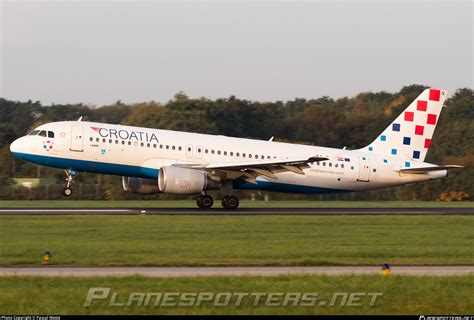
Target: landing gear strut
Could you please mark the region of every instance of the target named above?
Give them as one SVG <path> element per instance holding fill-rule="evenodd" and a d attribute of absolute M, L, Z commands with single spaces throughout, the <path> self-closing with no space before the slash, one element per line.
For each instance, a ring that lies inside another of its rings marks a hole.
<path fill-rule="evenodd" d="M 204 209 L 208 209 L 212 207 L 213 203 L 213 198 L 209 195 L 205 194 L 201 194 L 197 199 L 196 202 L 199 208 Z"/>
<path fill-rule="evenodd" d="M 232 195 L 227 195 L 226 197 L 225 195 L 221 202 L 224 209 L 229 210 L 233 210 L 237 209 L 239 205 L 239 201 L 238 198 Z"/>
<path fill-rule="evenodd" d="M 72 190 L 70 186 L 74 181 L 73 182 L 73 177 L 76 176 L 77 173 L 74 171 L 70 169 L 66 170 L 65 169 L 66 177 L 66 186 L 63 190 L 63 195 L 67 197 L 71 196 L 72 194 Z"/>

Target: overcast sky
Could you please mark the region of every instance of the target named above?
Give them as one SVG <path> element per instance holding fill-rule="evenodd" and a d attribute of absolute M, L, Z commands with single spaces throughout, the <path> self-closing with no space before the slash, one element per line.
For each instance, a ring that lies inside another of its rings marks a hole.
<path fill-rule="evenodd" d="M 473 1 L 465 1 L 298 1 L 167 1 L 49 1 L 17 2 L 1 0 L 1 69 L 0 96 L 16 100 L 39 100 L 44 104 L 81 102 L 98 105 L 110 104 L 120 99 L 128 103 L 154 100 L 166 102 L 181 90 L 190 96 L 215 98 L 233 95 L 252 100 L 268 101 L 293 99 L 297 97 L 312 98 L 328 95 L 332 97 L 351 96 L 363 91 L 397 91 L 406 84 L 423 84 L 452 91 L 462 87 L 472 87 L 473 61 Z"/>

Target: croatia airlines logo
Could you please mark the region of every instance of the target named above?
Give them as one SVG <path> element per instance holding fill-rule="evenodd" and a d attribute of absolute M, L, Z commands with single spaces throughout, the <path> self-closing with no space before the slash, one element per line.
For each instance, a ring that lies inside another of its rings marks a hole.
<path fill-rule="evenodd" d="M 44 141 L 43 142 L 43 149 L 49 152 L 54 146 L 54 142 L 51 140 L 46 140 Z"/>
<path fill-rule="evenodd" d="M 118 130 L 112 128 L 94 127 L 89 127 L 94 131 L 104 138 L 118 139 L 135 141 L 142 142 L 149 142 L 147 143 L 154 142 L 159 143 L 158 139 L 154 133 L 144 131 L 126 130 L 122 129 Z"/>

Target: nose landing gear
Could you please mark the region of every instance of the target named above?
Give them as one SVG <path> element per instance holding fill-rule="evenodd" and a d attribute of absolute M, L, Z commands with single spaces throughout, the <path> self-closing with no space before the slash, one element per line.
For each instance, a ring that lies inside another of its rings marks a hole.
<path fill-rule="evenodd" d="M 65 169 L 66 177 L 66 186 L 63 190 L 63 195 L 67 197 L 71 196 L 72 194 L 71 184 L 74 182 L 74 178 L 77 174 L 77 172 L 70 169 L 66 170 Z"/>

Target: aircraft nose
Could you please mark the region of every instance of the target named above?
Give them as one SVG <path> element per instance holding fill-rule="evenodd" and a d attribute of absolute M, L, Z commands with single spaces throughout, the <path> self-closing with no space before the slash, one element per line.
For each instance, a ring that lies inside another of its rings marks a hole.
<path fill-rule="evenodd" d="M 25 141 L 24 137 L 20 137 L 12 142 L 10 145 L 10 150 L 12 154 L 24 153 L 26 151 L 27 147 L 26 141 Z"/>

